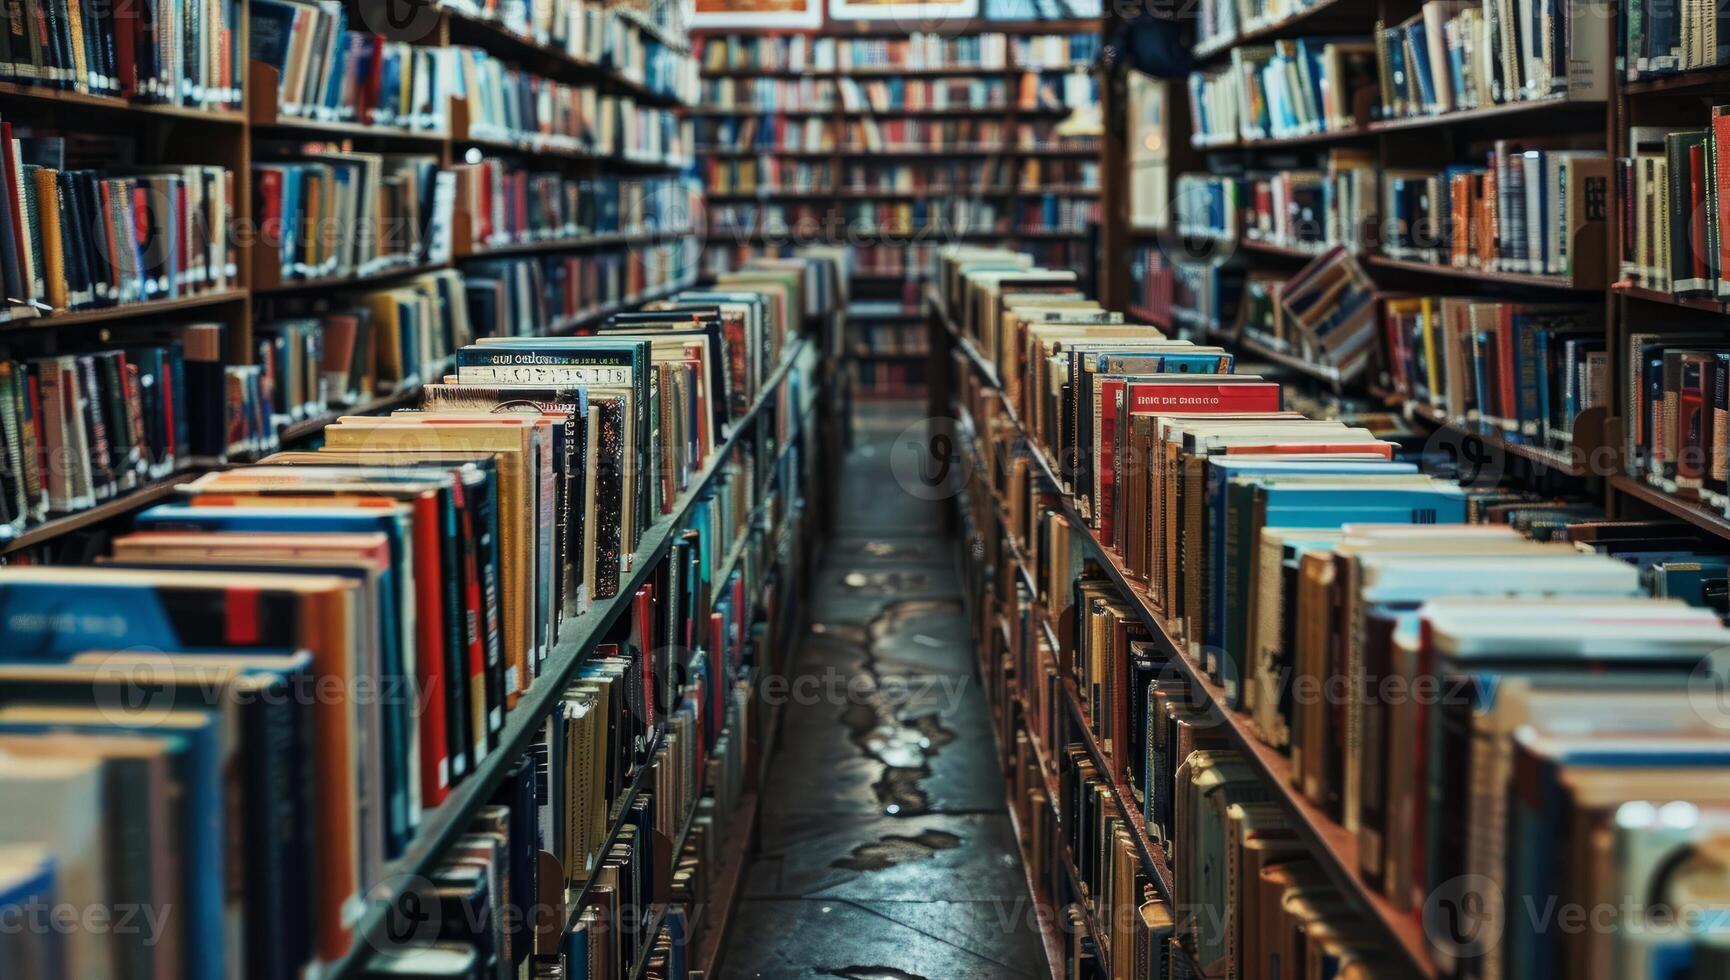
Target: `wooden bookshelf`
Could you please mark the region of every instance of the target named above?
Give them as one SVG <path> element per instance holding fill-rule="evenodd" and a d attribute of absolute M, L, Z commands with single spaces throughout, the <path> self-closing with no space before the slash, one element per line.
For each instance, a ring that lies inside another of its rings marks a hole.
<path fill-rule="evenodd" d="M 102 523 L 165 500 L 173 495 L 177 486 L 189 477 L 212 469 L 212 464 L 190 461 L 181 465 L 175 475 L 148 483 L 82 510 L 52 517 L 45 522 L 31 526 L 11 537 L 0 539 L 0 556 L 5 556 Z"/>
<path fill-rule="evenodd" d="M 932 296 L 932 315 L 940 335 L 962 355 L 962 363 L 971 367 L 999 401 L 1037 477 L 1050 489 L 1075 537 L 1168 658 L 1181 670 L 1203 707 L 1218 721 L 1216 727 L 1258 772 L 1274 799 L 1286 806 L 1295 829 L 1308 845 L 1312 857 L 1371 926 L 1388 940 L 1391 951 L 1399 953 L 1410 976 L 1433 978 L 1440 976 L 1417 919 L 1395 907 L 1385 896 L 1368 886 L 1360 873 L 1357 838 L 1293 788 L 1288 758 L 1261 740 L 1253 719 L 1230 708 L 1223 689 L 1193 659 L 1154 610 L 1142 589 L 1129 578 L 1114 551 L 1099 541 L 1088 522 L 1079 514 L 1049 458 L 1030 437 L 984 360 L 978 356 Z"/>
<path fill-rule="evenodd" d="M 439 807 L 426 813 L 420 829 L 401 857 L 388 865 L 362 919 L 356 926 L 356 941 L 349 954 L 335 964 L 329 977 L 358 977 L 376 948 L 371 941 L 384 934 L 392 906 L 412 882 L 431 873 L 451 843 L 469 828 L 476 812 L 488 803 L 505 774 L 538 735 L 547 716 L 555 708 L 580 664 L 590 658 L 611 627 L 629 611 L 635 593 L 649 579 L 660 559 L 666 555 L 692 512 L 754 421 L 775 408 L 781 390 L 809 340 L 802 337 L 790 343 L 780 365 L 766 380 L 756 402 L 717 446 L 701 473 L 692 479 L 669 512 L 646 528 L 627 577 L 614 597 L 596 600 L 587 612 L 573 621 L 569 632 L 554 646 L 537 680 L 508 715 L 497 746 Z"/>

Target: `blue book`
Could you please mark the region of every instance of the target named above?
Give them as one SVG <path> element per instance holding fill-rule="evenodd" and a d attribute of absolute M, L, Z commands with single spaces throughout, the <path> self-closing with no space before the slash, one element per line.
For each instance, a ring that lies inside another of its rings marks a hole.
<path fill-rule="evenodd" d="M 1209 560 L 1228 570 L 1223 593 L 1210 597 L 1205 643 L 1219 653 L 1219 674 L 1232 707 L 1240 706 L 1247 618 L 1245 613 L 1255 565 L 1252 541 L 1261 527 L 1338 528 L 1348 523 L 1375 524 L 1452 524 L 1466 521 L 1466 495 L 1457 485 L 1436 483 L 1426 487 L 1392 486 L 1369 475 L 1347 475 L 1336 481 L 1280 484 L 1278 476 L 1266 474 L 1235 476 L 1227 485 L 1227 510 L 1223 550 L 1209 555 Z"/>
<path fill-rule="evenodd" d="M 388 622 L 381 627 L 391 643 L 382 654 L 403 649 L 402 623 L 393 611 L 407 608 L 403 582 L 394 569 L 407 567 L 408 543 L 411 539 L 410 508 L 403 506 L 362 510 L 343 507 L 200 507 L 181 504 L 167 504 L 149 508 L 135 519 L 136 530 L 232 532 L 237 533 L 383 533 L 389 542 L 392 568 L 380 576 L 381 613 Z M 409 711 L 395 699 L 385 699 L 385 703 L 371 705 L 366 728 L 378 727 L 361 733 L 374 764 L 371 771 L 382 773 L 385 820 L 384 858 L 399 857 L 412 833 L 408 781 L 419 778 L 408 752 Z M 379 684 L 401 684 L 403 664 L 398 658 L 395 663 L 373 663 L 365 665 Z"/>
<path fill-rule="evenodd" d="M 199 980 L 222 980 L 229 975 L 230 945 L 239 939 L 230 933 L 226 907 L 227 835 L 223 773 L 235 762 L 217 724 L 218 714 L 207 711 L 171 711 L 128 716 L 123 712 L 70 708 L 41 720 L 16 720 L 0 716 L 0 733 L 108 735 L 122 733 L 160 739 L 169 765 L 170 776 L 182 795 L 182 821 L 176 836 L 183 866 L 181 878 L 188 913 L 184 918 L 183 958 L 187 976 Z"/>
<path fill-rule="evenodd" d="M 1229 481 L 1238 476 L 1264 475 L 1271 476 L 1288 475 L 1415 474 L 1419 471 L 1415 464 L 1375 460 L 1284 459 L 1264 456 L 1254 458 L 1225 456 L 1208 460 L 1204 482 L 1206 512 L 1204 516 L 1205 552 L 1210 558 L 1208 596 L 1224 596 L 1227 572 L 1222 562 L 1212 559 L 1225 551 L 1227 506 L 1226 493 Z"/>

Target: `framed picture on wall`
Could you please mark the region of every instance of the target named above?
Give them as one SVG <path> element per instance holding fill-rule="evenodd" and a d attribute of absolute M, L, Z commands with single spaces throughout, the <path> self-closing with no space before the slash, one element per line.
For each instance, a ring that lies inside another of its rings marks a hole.
<path fill-rule="evenodd" d="M 823 17 L 822 0 L 695 0 L 692 24 L 693 28 L 721 28 L 748 27 L 794 29 L 808 29 L 822 26 Z"/>
<path fill-rule="evenodd" d="M 898 20 L 915 28 L 919 25 L 936 25 L 974 18 L 979 15 L 979 0 L 857 0 L 829 0 L 829 16 L 831 20 Z"/>

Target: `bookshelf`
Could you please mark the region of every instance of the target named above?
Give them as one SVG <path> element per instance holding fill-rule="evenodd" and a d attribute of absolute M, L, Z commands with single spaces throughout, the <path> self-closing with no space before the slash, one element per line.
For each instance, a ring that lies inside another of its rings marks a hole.
<path fill-rule="evenodd" d="M 677 176 L 689 167 L 689 134 L 655 159 L 624 152 L 606 154 L 584 151 L 551 141 L 489 138 L 471 134 L 466 103 L 454 98 L 443 107 L 444 126 L 409 128 L 295 115 L 278 106 L 278 70 L 257 61 L 242 61 L 240 106 L 230 109 L 151 103 L 7 81 L 0 83 L 0 116 L 31 135 L 91 134 L 130 147 L 129 164 L 221 165 L 235 177 L 231 211 L 234 228 L 248 232 L 232 241 L 238 275 L 236 287 L 121 305 L 57 311 L 11 309 L 0 328 L 9 355 L 18 359 L 123 346 L 134 327 L 205 319 L 225 324 L 224 365 L 249 365 L 257 359 L 253 325 L 355 291 L 396 286 L 424 273 L 462 268 L 481 258 L 579 253 L 617 256 L 619 301 L 552 325 L 567 332 L 686 284 L 695 276 L 695 229 L 630 230 L 474 250 L 462 239 L 467 221 L 446 223 L 447 254 L 418 262 L 343 276 L 281 281 L 270 234 L 252 234 L 263 222 L 254 212 L 253 164 L 274 160 L 284 150 L 304 149 L 308 159 L 327 149 L 430 156 L 445 171 L 483 155 L 515 159 L 527 167 L 581 178 Z M 685 119 L 696 74 L 692 70 L 666 86 L 649 86 L 638 65 L 587 59 L 521 33 L 499 20 L 445 5 L 430 7 L 408 43 L 417 49 L 474 48 L 510 67 L 569 85 L 580 85 Z M 65 534 L 99 526 L 164 498 L 174 481 L 154 482 L 85 510 L 54 516 L 0 541 L 0 557 L 55 543 Z M 272 424 L 283 442 L 308 440 L 339 416 L 387 411 L 415 402 L 419 386 L 297 420 L 277 419 Z M 644 12 L 611 6 L 608 15 L 625 22 L 620 29 L 664 45 L 673 57 L 688 56 L 688 41 Z M 241 0 L 236 47 L 247 51 L 250 5 Z M 223 459 L 203 458 L 181 467 L 177 480 L 223 464 Z M 367 25 L 350 10 L 350 30 L 365 30 Z M 676 120 L 672 128 L 677 134 L 691 124 Z M 643 282 L 635 290 L 627 288 L 632 275 Z"/>
<path fill-rule="evenodd" d="M 1070 268 L 1093 265 L 1086 214 L 1097 214 L 1099 142 L 1091 139 L 1072 146 L 1019 138 L 1024 125 L 1050 126 L 1071 111 L 1064 106 L 1019 97 L 1025 75 L 1054 76 L 1086 65 L 1044 65 L 1039 57 L 1017 58 L 1017 45 L 1038 35 L 1092 36 L 1101 28 L 1099 20 L 981 21 L 942 25 L 941 37 L 994 36 L 1003 45 L 1001 63 L 918 64 L 905 68 L 835 61 L 812 68 L 811 48 L 817 44 L 907 37 L 907 27 L 896 23 L 834 22 L 814 30 L 763 34 L 749 57 L 763 64 L 762 50 L 784 38 L 802 38 L 808 55 L 803 67 L 739 67 L 732 49 L 710 58 L 705 45 L 726 45 L 741 32 L 717 29 L 696 32 L 705 96 L 718 84 L 730 84 L 727 107 L 700 106 L 693 114 L 707 135 L 725 126 L 826 126 L 833 143 L 822 149 L 789 148 L 785 139 L 763 150 L 742 150 L 699 135 L 697 152 L 714 166 L 755 166 L 757 186 L 735 187 L 711 174 L 711 213 L 705 237 L 704 269 L 717 268 L 733 256 L 793 243 L 808 233 L 854 244 L 860 253 L 902 252 L 903 271 L 883 272 L 868 254 L 855 263 L 852 285 L 856 299 L 899 300 L 915 312 L 929 248 L 946 241 L 1007 239 L 1035 247 Z M 867 318 L 855 317 L 847 328 L 861 392 L 871 397 L 916 396 L 925 381 L 920 356 L 857 341 L 871 326 Z M 850 106 L 838 87 L 890 81 L 911 85 L 977 83 L 993 87 L 985 104 L 927 108 L 873 100 L 881 107 Z M 858 143 L 857 126 L 883 124 L 990 124 L 1002 127 L 1003 139 L 981 144 L 945 138 L 909 145 L 888 140 L 866 149 Z M 788 86 L 794 78 L 829 86 L 826 104 L 765 108 L 745 93 L 744 84 Z M 942 220 L 909 229 L 877 229 L 858 219 L 885 208 L 942 215 Z M 1022 210 L 1039 207 L 1044 194 L 1066 214 L 1074 208 L 1079 219 L 1053 226 L 1020 220 Z M 814 187 L 767 180 L 764 171 L 794 167 L 822 174 L 827 183 Z M 897 186 L 877 176 L 886 166 L 905 171 L 916 186 Z M 786 216 L 787 234 L 766 230 L 764 221 L 774 212 Z M 1079 175 L 1086 168 L 1095 172 L 1091 183 L 1069 178 L 1055 183 L 1044 174 Z M 956 179 L 928 184 L 940 165 L 948 168 Z M 815 218 L 815 229 L 799 230 L 801 216 Z M 865 174 L 876 186 L 861 186 L 853 174 Z"/>
<path fill-rule="evenodd" d="M 350 954 L 334 964 L 326 974 L 332 977 L 359 977 L 377 948 L 389 948 L 383 937 L 397 907 L 414 883 L 430 873 L 453 842 L 467 830 L 478 810 L 489 803 L 502 778 L 538 734 L 580 665 L 595 654 L 596 646 L 631 608 L 633 596 L 648 580 L 686 526 L 695 506 L 721 473 L 734 448 L 758 437 L 759 425 L 769 424 L 788 395 L 788 381 L 796 369 L 810 368 L 810 339 L 790 341 L 781 363 L 765 381 L 758 399 L 715 449 L 705 469 L 683 490 L 670 513 L 661 516 L 647 529 L 633 559 L 631 574 L 612 598 L 596 600 L 590 610 L 575 621 L 573 632 L 559 640 L 536 682 L 507 716 L 497 746 L 436 810 L 430 810 L 404 854 L 386 867 L 381 886 L 370 893 L 367 912 L 355 928 L 356 939 Z M 645 767 L 637 776 L 609 821 L 608 842 L 616 839 L 631 801 L 640 790 Z M 565 905 L 580 909 L 589 886 L 565 896 Z M 660 929 L 658 920 L 644 932 L 650 942 Z M 640 971 L 648 958 L 639 956 L 635 969 Z"/>
<path fill-rule="evenodd" d="M 1357 839 L 1292 786 L 1289 760 L 1258 737 L 1253 720 L 1228 707 L 1225 692 L 1174 638 L 1143 592 L 1126 574 L 1114 551 L 1100 541 L 1066 492 L 1053 463 L 1029 436 L 1004 393 L 989 363 L 972 348 L 933 294 L 928 297 L 934 341 L 944 344 L 958 373 L 974 377 L 1015 433 L 1017 453 L 1029 461 L 1032 472 L 1047 491 L 1089 559 L 1103 571 L 1121 601 L 1131 608 L 1160 648 L 1182 672 L 1199 707 L 1206 710 L 1230 743 L 1257 769 L 1273 798 L 1287 809 L 1313 858 L 1362 916 L 1401 957 L 1401 976 L 1439 977 L 1418 919 L 1394 908 L 1387 898 L 1367 885 L 1359 872 Z M 1112 788 L 1125 819 L 1136 831 L 1145 871 L 1164 898 L 1170 899 L 1171 875 L 1137 817 L 1128 788 L 1118 783 Z M 1093 731 L 1070 678 L 1065 677 L 1063 704 L 1090 755 L 1100 764 L 1108 762 L 1097 732 Z M 999 512 L 999 522 L 1006 537 L 1014 537 L 1010 522 Z M 989 478 L 969 481 L 970 493 L 989 483 Z M 1039 628 L 1054 633 L 1048 620 Z M 957 404 L 953 411 L 963 413 L 965 408 Z"/>
<path fill-rule="evenodd" d="M 1192 135 L 1191 110 L 1180 80 L 1171 81 L 1163 137 L 1172 148 L 1171 174 L 1209 172 L 1239 175 L 1323 167 L 1327 151 L 1340 147 L 1367 154 L 1379 168 L 1430 167 L 1476 159 L 1496 140 L 1576 135 L 1572 146 L 1604 150 L 1612 159 L 1627 155 L 1629 125 L 1703 122 L 1712 96 L 1730 90 L 1730 72 L 1720 66 L 1630 81 L 1615 63 L 1613 50 L 1603 66 L 1609 97 L 1548 96 L 1391 118 L 1359 111 L 1357 126 L 1279 139 L 1231 139 L 1207 145 Z M 1204 336 L 1259 363 L 1270 362 L 1324 386 L 1386 406 L 1430 431 L 1447 430 L 1473 439 L 1534 475 L 1568 477 L 1577 491 L 1602 502 L 1611 516 L 1632 517 L 1664 512 L 1723 534 L 1730 526 L 1709 504 L 1684 497 L 1670 500 L 1662 487 L 1645 485 L 1622 469 L 1623 395 L 1613 393 L 1611 409 L 1579 416 L 1574 444 L 1568 451 L 1530 444 L 1378 388 L 1366 379 L 1343 384 L 1332 372 L 1242 334 L 1229 323 L 1200 322 L 1180 308 L 1168 311 L 1145 294 L 1118 295 L 1106 290 L 1101 295 L 1137 320 Z M 1626 390 L 1625 337 L 1631 325 L 1666 316 L 1704 325 L 1730 312 L 1730 307 L 1714 298 L 1675 296 L 1618 279 L 1622 243 L 1615 216 L 1627 205 L 1613 171 L 1604 204 L 1607 220 L 1600 250 L 1570 277 L 1431 263 L 1384 253 L 1379 235 L 1364 240 L 1356 258 L 1385 295 L 1470 295 L 1493 300 L 1600 305 L 1614 393 Z M 1234 49 L 1305 37 L 1366 36 L 1377 22 L 1392 27 L 1419 13 L 1423 5 L 1405 0 L 1319 0 L 1273 23 L 1224 34 L 1195 46 L 1196 70 L 1218 70 L 1229 63 Z M 1302 246 L 1258 238 L 1246 228 L 1200 262 L 1245 274 L 1288 278 L 1317 254 Z M 1142 268 L 1148 254 L 1164 254 L 1163 266 L 1176 267 L 1188 262 L 1163 227 L 1128 227 L 1120 247 L 1108 252 L 1108 268 Z M 1618 6 L 1606 29 L 1620 32 L 1627 8 Z M 1384 199 L 1378 186 L 1375 210 L 1381 212 Z"/>

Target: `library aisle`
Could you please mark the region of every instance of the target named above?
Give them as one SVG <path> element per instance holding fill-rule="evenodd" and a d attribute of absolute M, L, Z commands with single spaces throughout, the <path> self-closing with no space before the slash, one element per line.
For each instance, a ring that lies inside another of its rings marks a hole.
<path fill-rule="evenodd" d="M 1048 976 L 991 741 L 989 709 L 977 680 L 959 583 L 954 571 L 955 543 L 940 526 L 945 501 L 926 502 L 899 486 L 889 460 L 894 440 L 919 436 L 920 408 L 896 402 L 861 405 L 856 411 L 856 443 L 844 462 L 838 525 L 812 589 L 811 626 L 790 666 L 782 730 L 763 796 L 759 850 L 750 869 L 723 960 L 722 975 L 741 978 L 835 977 L 876 980 L 998 978 Z"/>

